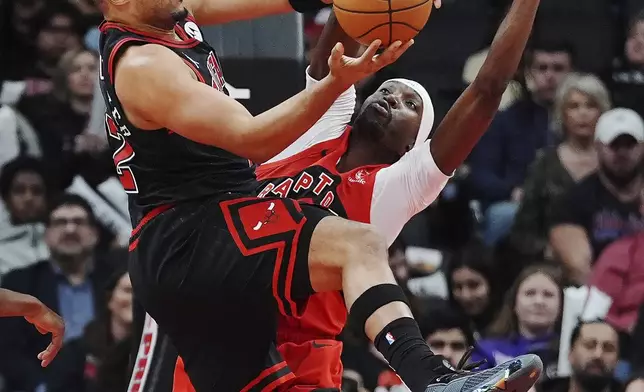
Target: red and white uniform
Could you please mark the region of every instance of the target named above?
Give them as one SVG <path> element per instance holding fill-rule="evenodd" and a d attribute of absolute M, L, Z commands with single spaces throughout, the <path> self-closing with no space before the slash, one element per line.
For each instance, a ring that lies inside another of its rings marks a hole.
<path fill-rule="evenodd" d="M 385 238 L 390 245 L 399 234 L 405 224 L 416 214 L 432 204 L 450 178 L 438 169 L 431 155 L 428 141 L 422 141 L 393 165 L 372 165 L 357 168 L 347 172 L 338 172 L 336 165 L 347 150 L 351 127 L 347 125 L 353 115 L 356 99 L 355 88 L 352 87 L 341 95 L 325 115 L 306 133 L 281 153 L 257 169 L 257 176 L 261 183 L 259 190 L 261 196 L 276 196 L 287 197 L 323 206 L 340 216 L 356 221 L 372 224 Z M 303 316 L 299 318 L 281 317 L 278 338 L 279 349 L 297 378 L 284 390 L 295 391 L 312 391 L 319 388 L 341 388 L 342 365 L 340 358 L 342 344 L 335 339 L 346 323 L 347 311 L 341 292 L 317 293 L 310 299 Z M 307 88 L 318 82 L 307 75 Z"/>
<path fill-rule="evenodd" d="M 433 122 L 433 109 L 427 92 L 417 82 L 398 80 L 416 89 L 423 100 L 424 109 L 418 143 L 394 165 L 372 165 L 357 168 L 348 172 L 338 172 L 336 165 L 347 149 L 351 128 L 348 124 L 354 112 L 356 95 L 354 86 L 344 92 L 321 119 L 308 131 L 282 152 L 257 169 L 256 173 L 260 182 L 259 195 L 287 197 L 322 206 L 347 219 L 372 224 L 386 239 L 389 246 L 396 238 L 405 224 L 416 214 L 432 204 L 450 178 L 438 169 L 430 152 L 429 141 L 425 141 Z M 279 351 L 296 377 L 290 382 L 281 386 L 277 391 L 308 392 L 327 388 L 340 390 L 343 370 L 341 361 L 342 343 L 336 340 L 347 320 L 347 310 L 341 292 L 327 292 L 312 295 L 301 318 L 280 316 L 278 332 Z M 174 392 L 193 392 L 179 360 L 175 372 Z M 307 74 L 307 88 L 318 83 Z"/>

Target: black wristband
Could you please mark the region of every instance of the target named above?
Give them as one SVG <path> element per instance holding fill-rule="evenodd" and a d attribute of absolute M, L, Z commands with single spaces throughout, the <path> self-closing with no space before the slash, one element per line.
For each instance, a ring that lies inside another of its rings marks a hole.
<path fill-rule="evenodd" d="M 320 0 L 289 0 L 290 5 L 296 12 L 301 13 L 305 13 L 318 11 L 331 5 L 329 5 Z"/>

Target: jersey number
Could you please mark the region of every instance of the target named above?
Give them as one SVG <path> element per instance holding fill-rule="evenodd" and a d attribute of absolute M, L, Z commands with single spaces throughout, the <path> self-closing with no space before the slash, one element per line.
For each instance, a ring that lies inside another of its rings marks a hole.
<path fill-rule="evenodd" d="M 115 164 L 116 170 L 122 185 L 126 193 L 138 193 L 138 188 L 132 169 L 126 164 L 134 158 L 135 152 L 125 138 L 124 134 L 120 131 L 118 126 L 114 120 L 106 113 L 105 125 L 109 136 L 120 141 L 121 145 L 116 150 L 113 155 L 113 159 Z M 127 133 L 127 128 L 124 129 Z"/>

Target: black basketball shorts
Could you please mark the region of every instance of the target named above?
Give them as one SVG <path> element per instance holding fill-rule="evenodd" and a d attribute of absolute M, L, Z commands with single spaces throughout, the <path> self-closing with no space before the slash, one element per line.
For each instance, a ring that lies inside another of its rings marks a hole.
<path fill-rule="evenodd" d="M 168 336 L 184 361 L 186 370 L 197 392 L 223 392 L 270 391 L 294 377 L 277 351 L 275 341 L 278 312 L 288 316 L 299 316 L 312 291 L 308 268 L 308 254 L 312 233 L 319 221 L 332 213 L 321 208 L 287 199 L 260 199 L 252 197 L 231 198 L 159 207 L 147 214 L 133 232 L 130 247 L 130 273 L 135 294 L 142 305 L 158 324 L 159 331 Z"/>

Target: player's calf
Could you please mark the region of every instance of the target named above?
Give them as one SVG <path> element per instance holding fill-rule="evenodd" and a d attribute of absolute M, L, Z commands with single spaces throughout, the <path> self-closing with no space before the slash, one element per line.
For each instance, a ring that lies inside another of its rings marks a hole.
<path fill-rule="evenodd" d="M 342 289 L 347 306 L 350 310 L 349 315 L 358 326 L 364 326 L 365 333 L 413 392 L 423 391 L 428 384 L 428 376 L 437 374 L 435 369 L 442 366 L 442 359 L 435 357 L 425 342 L 408 305 L 406 297 L 401 287 L 396 284 L 394 276 L 389 266 L 385 240 L 375 232 L 372 226 L 333 217 L 326 217 L 316 227 L 312 237 L 309 253 L 309 268 L 312 288 L 317 291 L 335 290 Z M 445 368 L 443 373 L 451 371 Z"/>

